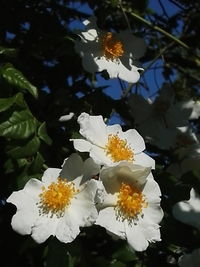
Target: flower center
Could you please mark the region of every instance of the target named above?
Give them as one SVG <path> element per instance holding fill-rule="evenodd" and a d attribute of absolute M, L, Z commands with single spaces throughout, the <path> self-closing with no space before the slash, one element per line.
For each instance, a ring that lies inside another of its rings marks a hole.
<path fill-rule="evenodd" d="M 71 201 L 71 200 L 76 192 L 79 190 L 75 190 L 74 185 L 73 183 L 67 183 L 67 181 L 68 180 L 59 178 L 58 177 L 57 182 L 53 182 L 49 185 L 47 189 L 43 186 L 42 189 L 42 193 L 39 195 L 40 199 L 39 207 L 40 209 L 40 214 L 44 213 L 46 214 L 51 213 L 52 217 L 55 213 L 57 217 L 63 216 L 65 208 L 70 205 Z"/>
<path fill-rule="evenodd" d="M 102 44 L 104 56 L 105 56 L 107 60 L 112 60 L 116 59 L 124 54 L 124 51 L 122 42 L 116 39 L 111 32 L 109 32 L 105 34 L 102 39 Z"/>
<path fill-rule="evenodd" d="M 118 217 L 122 217 L 124 221 L 126 219 L 128 219 L 130 221 L 138 218 L 138 215 L 142 213 L 143 208 L 147 207 L 147 203 L 148 204 L 145 200 L 145 196 L 142 193 L 137 187 L 131 185 L 125 184 L 127 183 L 122 183 L 118 196 L 117 207 L 116 205 L 117 215 Z"/>
<path fill-rule="evenodd" d="M 132 161 L 133 161 L 134 154 L 130 147 L 127 145 L 127 141 L 119 138 L 118 135 L 114 135 L 110 134 L 108 137 L 108 142 L 105 148 L 106 152 L 106 154 L 110 156 L 114 162 L 118 162 L 123 160 Z"/>

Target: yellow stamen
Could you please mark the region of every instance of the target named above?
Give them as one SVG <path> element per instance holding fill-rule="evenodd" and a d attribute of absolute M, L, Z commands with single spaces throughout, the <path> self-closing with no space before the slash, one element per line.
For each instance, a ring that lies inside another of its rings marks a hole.
<path fill-rule="evenodd" d="M 64 213 L 65 208 L 69 206 L 74 195 L 74 194 L 78 192 L 78 190 L 75 190 L 74 185 L 73 183 L 68 183 L 66 179 L 57 178 L 57 182 L 53 182 L 49 185 L 47 189 L 43 186 L 42 189 L 43 192 L 39 195 L 40 199 L 40 200 L 39 206 L 41 215 L 43 213 L 47 214 L 51 213 L 52 217 L 54 214 L 58 217 L 61 217 Z"/>
<path fill-rule="evenodd" d="M 104 55 L 108 60 L 112 60 L 116 59 L 120 57 L 124 54 L 124 50 L 122 42 L 118 40 L 114 37 L 113 33 L 109 32 L 105 34 L 102 39 L 102 46 Z"/>
<path fill-rule="evenodd" d="M 118 162 L 123 160 L 132 161 L 134 160 L 134 154 L 130 147 L 127 145 L 127 141 L 119 138 L 118 135 L 114 135 L 110 134 L 108 138 L 108 142 L 105 148 L 106 154 L 109 155 L 114 162 Z"/>
<path fill-rule="evenodd" d="M 138 219 L 138 215 L 143 213 L 142 212 L 143 208 L 147 207 L 147 203 L 145 200 L 145 198 L 141 191 L 136 187 L 128 184 L 122 183 L 118 196 L 118 199 L 116 208 L 117 212 L 117 216 L 120 217 L 124 220 L 125 219 L 129 219 L 127 220 L 131 221 L 135 219 Z"/>

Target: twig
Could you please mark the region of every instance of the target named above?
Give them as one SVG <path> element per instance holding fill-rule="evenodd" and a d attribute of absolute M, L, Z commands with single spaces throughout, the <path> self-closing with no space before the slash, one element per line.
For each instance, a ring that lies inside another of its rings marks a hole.
<path fill-rule="evenodd" d="M 144 23 L 153 29 L 163 34 L 169 38 L 170 39 L 177 43 L 183 47 L 188 50 L 190 49 L 190 47 L 179 39 L 171 34 L 167 32 L 158 26 L 154 25 L 150 22 L 133 12 L 130 12 L 130 16 L 131 15 L 140 21 Z"/>

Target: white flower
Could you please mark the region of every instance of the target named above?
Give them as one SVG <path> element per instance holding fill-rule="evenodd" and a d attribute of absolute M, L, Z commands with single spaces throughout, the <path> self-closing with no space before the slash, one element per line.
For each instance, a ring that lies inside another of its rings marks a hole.
<path fill-rule="evenodd" d="M 72 139 L 75 149 L 81 152 L 89 152 L 92 159 L 98 164 L 105 165 L 109 166 L 118 164 L 121 161 L 129 161 L 139 165 L 155 167 L 155 161 L 150 157 L 141 151 L 145 150 L 145 144 L 143 139 L 137 131 L 133 129 L 128 130 L 125 132 L 122 131 L 121 126 L 117 124 L 113 125 L 106 125 L 103 120 L 102 116 L 91 116 L 86 113 L 82 113 L 78 118 L 78 122 L 80 125 L 80 134 L 86 139 Z"/>
<path fill-rule="evenodd" d="M 179 133 L 177 136 L 177 149 L 173 151 L 176 156 L 176 161 L 172 163 L 171 163 L 167 169 L 168 172 L 178 177 L 181 177 L 184 173 L 195 170 L 200 172 L 200 139 L 198 135 L 194 132 L 192 128 L 188 127 L 183 127 L 179 128 Z M 177 161 L 177 157 L 178 155 L 178 159 Z"/>
<path fill-rule="evenodd" d="M 76 42 L 75 49 L 80 54 L 82 58 L 83 66 L 87 71 L 92 73 L 96 72 L 100 72 L 106 69 L 111 79 L 112 78 L 118 77 L 130 83 L 135 83 L 140 79 L 140 75 L 138 70 L 144 70 L 136 66 L 137 65 L 136 60 L 144 55 L 146 47 L 145 42 L 140 38 L 133 36 L 131 32 L 127 30 L 119 33 L 103 32 L 98 29 L 96 24 L 96 20 L 93 16 L 91 19 L 83 22 L 86 27 L 86 31 L 79 33 L 81 40 Z"/>
<path fill-rule="evenodd" d="M 198 193 L 192 188 L 190 192 L 190 199 L 187 201 L 181 201 L 175 204 L 173 207 L 172 211 L 175 218 L 180 221 L 186 224 L 193 226 L 199 230 L 200 230 L 200 197 Z"/>
<path fill-rule="evenodd" d="M 153 102 L 149 99 L 145 100 L 142 96 L 138 95 L 132 95 L 129 100 L 130 110 L 131 108 L 132 113 L 131 113 L 135 121 L 137 128 L 144 137 L 146 141 L 157 146 L 158 147 L 164 149 L 168 149 L 176 146 L 179 136 L 182 127 L 188 127 L 190 119 L 198 118 L 198 106 L 193 100 L 176 102 L 174 98 L 174 93 L 170 87 L 166 84 L 160 91 L 159 95 Z"/>
<path fill-rule="evenodd" d="M 100 179 L 103 183 L 105 190 L 103 202 L 98 204 L 99 214 L 95 224 L 99 225 L 105 228 L 109 234 L 115 237 L 126 240 L 132 249 L 139 251 L 145 250 L 151 242 L 160 241 L 160 227 L 158 224 L 161 220 L 163 216 L 163 212 L 160 206 L 160 197 L 161 193 L 158 185 L 153 178 L 152 174 L 150 172 L 152 168 L 146 168 L 126 162 L 120 162 L 117 166 L 105 168 L 100 172 Z"/>
<path fill-rule="evenodd" d="M 185 254 L 180 257 L 178 261 L 178 265 L 181 267 L 190 267 L 188 266 L 195 267 L 199 267 L 200 265 L 200 249 L 195 249 L 192 253 L 188 254 Z"/>
<path fill-rule="evenodd" d="M 196 100 L 198 101 L 195 101 L 191 99 L 187 101 L 184 101 L 182 104 L 183 109 L 188 109 L 190 108 L 192 112 L 191 113 L 189 119 L 198 119 L 200 116 L 200 101 Z"/>
<path fill-rule="evenodd" d="M 45 171 L 41 181 L 37 179 L 30 179 L 22 190 L 13 192 L 7 200 L 7 202 L 13 203 L 17 208 L 16 214 L 13 216 L 11 224 L 13 229 L 20 234 L 25 235 L 31 235 L 34 240 L 38 243 L 41 243 L 48 239 L 51 235 L 55 236 L 62 242 L 68 243 L 74 240 L 80 231 L 80 227 L 89 226 L 95 221 L 98 214 L 95 206 L 94 199 L 96 192 L 98 182 L 93 179 L 89 180 L 93 175 L 98 174 L 99 168 L 90 157 L 84 163 L 78 154 L 73 154 L 65 161 L 62 169 L 50 168 Z"/>

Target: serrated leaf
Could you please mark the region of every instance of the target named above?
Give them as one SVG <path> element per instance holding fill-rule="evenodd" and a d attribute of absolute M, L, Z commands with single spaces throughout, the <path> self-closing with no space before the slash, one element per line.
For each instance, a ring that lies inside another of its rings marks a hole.
<path fill-rule="evenodd" d="M 51 145 L 52 143 L 52 139 L 48 136 L 46 128 L 46 123 L 44 122 L 39 126 L 38 131 L 38 135 L 42 141 L 43 140 L 46 144 Z"/>
<path fill-rule="evenodd" d="M 19 139 L 23 139 L 28 137 L 35 132 L 37 124 L 37 122 L 36 120 L 28 110 L 24 110 L 22 111 L 14 111 L 7 120 L 0 124 L 0 136 L 3 136 L 8 138 Z"/>
<path fill-rule="evenodd" d="M 36 136 L 24 145 L 22 146 L 18 146 L 14 148 L 7 151 L 7 154 L 11 157 L 16 159 L 19 158 L 24 158 L 32 156 L 37 152 L 40 146 L 40 141 L 38 137 Z"/>
<path fill-rule="evenodd" d="M 1 70 L 1 74 L 4 79 L 12 86 L 16 87 L 21 90 L 28 90 L 36 99 L 38 95 L 38 93 L 37 88 L 29 82 L 23 74 L 23 73 L 18 70 L 15 68 L 10 64 L 6 64 Z"/>
<path fill-rule="evenodd" d="M 8 109 L 15 103 L 17 103 L 19 106 L 24 107 L 26 106 L 25 102 L 23 98 L 23 95 L 20 93 L 16 94 L 15 96 L 7 98 L 1 98 L 0 101 L 0 112 L 2 112 Z"/>

